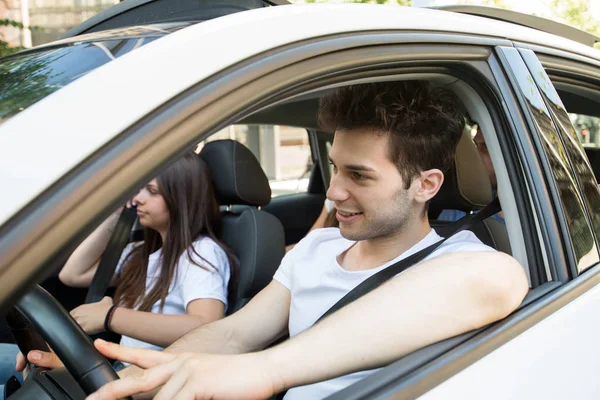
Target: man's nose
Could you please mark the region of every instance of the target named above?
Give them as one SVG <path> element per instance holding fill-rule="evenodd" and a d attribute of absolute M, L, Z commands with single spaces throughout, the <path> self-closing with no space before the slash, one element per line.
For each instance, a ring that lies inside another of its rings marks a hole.
<path fill-rule="evenodd" d="M 334 202 L 342 202 L 346 200 L 349 196 L 348 192 L 344 186 L 342 180 L 338 175 L 334 175 L 331 179 L 329 188 L 327 191 L 326 195 L 328 199 Z"/>

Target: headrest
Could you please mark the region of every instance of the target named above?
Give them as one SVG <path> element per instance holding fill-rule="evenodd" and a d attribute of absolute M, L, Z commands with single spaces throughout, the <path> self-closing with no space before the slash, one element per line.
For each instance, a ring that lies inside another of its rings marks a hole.
<path fill-rule="evenodd" d="M 444 182 L 439 192 L 431 201 L 430 207 L 436 209 L 454 209 L 467 212 L 480 209 L 492 201 L 492 192 L 491 183 L 477 149 L 472 140 L 469 130 L 465 129 L 461 138 L 458 144 L 455 159 L 450 169 L 444 176 Z"/>
<path fill-rule="evenodd" d="M 263 206 L 268 204 L 271 199 L 271 191 L 268 180 L 258 161 L 251 151 L 239 142 L 230 139 L 213 141 L 206 143 L 200 154 L 210 169 L 213 177 L 217 199 L 221 205 L 240 205 Z"/>

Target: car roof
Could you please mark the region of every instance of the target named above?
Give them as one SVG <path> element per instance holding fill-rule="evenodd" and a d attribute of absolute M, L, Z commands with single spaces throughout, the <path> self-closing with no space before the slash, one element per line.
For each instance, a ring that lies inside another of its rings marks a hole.
<path fill-rule="evenodd" d="M 360 31 L 386 32 L 393 31 L 454 33 L 508 39 L 562 49 L 599 61 L 598 52 L 582 44 L 532 29 L 474 16 L 421 8 L 385 7 L 374 5 L 342 5 L 320 4 L 270 7 L 229 15 L 191 26 L 165 36 L 96 69 L 57 91 L 0 125 L 0 178 L 10 185 L 0 200 L 0 224 L 104 144 L 155 109 L 190 87 L 224 69 L 249 58 L 287 44 L 325 36 Z"/>
<path fill-rule="evenodd" d="M 207 20 L 234 13 L 259 8 L 270 5 L 289 4 L 287 1 L 281 0 L 151 0 L 129 0 L 125 2 L 121 2 L 100 12 L 62 35 L 61 39 L 68 38 L 86 33 L 130 26 L 169 22 L 194 21 Z"/>
<path fill-rule="evenodd" d="M 586 45 L 592 47 L 600 41 L 600 37 L 593 34 L 568 25 L 544 18 L 534 15 L 526 14 L 510 10 L 492 7 L 469 5 L 443 5 L 432 7 L 432 8 L 466 14 L 475 15 L 516 24 L 536 29 L 569 39 Z"/>
<path fill-rule="evenodd" d="M 75 43 L 92 42 L 107 40 L 154 37 L 161 37 L 178 30 L 194 24 L 201 21 L 184 21 L 180 22 L 169 22 L 141 25 L 129 26 L 82 34 L 75 36 L 67 37 L 30 49 L 34 51 L 48 47 Z M 23 54 L 24 52 L 18 53 Z"/>

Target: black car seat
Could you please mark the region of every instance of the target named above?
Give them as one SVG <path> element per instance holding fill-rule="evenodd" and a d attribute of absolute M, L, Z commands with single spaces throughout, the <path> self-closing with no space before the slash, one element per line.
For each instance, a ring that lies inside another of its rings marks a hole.
<path fill-rule="evenodd" d="M 454 162 L 450 169 L 445 175 L 445 180 L 439 192 L 430 202 L 430 216 L 437 216 L 439 212 L 445 209 L 459 210 L 468 213 L 479 210 L 492 201 L 492 190 L 490 181 L 477 149 L 471 138 L 470 132 L 465 130 L 458 145 Z M 489 218 L 479 223 L 474 224 L 470 230 L 484 243 L 500 251 L 511 254 L 511 250 L 507 232 L 504 223 L 493 218 Z M 432 226 L 440 235 L 444 236 L 445 230 L 453 222 L 437 220 L 430 221 Z"/>
<path fill-rule="evenodd" d="M 222 241 L 233 249 L 240 261 L 240 274 L 235 303 L 228 306 L 228 313 L 236 312 L 271 281 L 285 253 L 285 240 L 283 226 L 277 217 L 259 209 L 271 201 L 271 191 L 268 180 L 259 163 L 251 151 L 240 143 L 232 140 L 218 140 L 206 143 L 200 154 L 210 169 L 213 177 L 217 199 L 222 206 L 226 206 L 222 223 Z"/>

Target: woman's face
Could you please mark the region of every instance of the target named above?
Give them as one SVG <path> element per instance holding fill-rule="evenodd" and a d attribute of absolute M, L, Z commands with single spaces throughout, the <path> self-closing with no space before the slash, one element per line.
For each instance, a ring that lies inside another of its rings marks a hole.
<path fill-rule="evenodd" d="M 153 229 L 161 233 L 166 232 L 168 228 L 169 217 L 169 213 L 167 205 L 159 189 L 158 183 L 155 177 L 147 185 L 140 189 L 139 193 L 133 198 L 133 204 L 137 206 L 137 212 L 141 224 L 145 227 Z"/>

